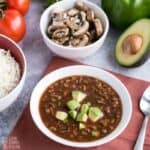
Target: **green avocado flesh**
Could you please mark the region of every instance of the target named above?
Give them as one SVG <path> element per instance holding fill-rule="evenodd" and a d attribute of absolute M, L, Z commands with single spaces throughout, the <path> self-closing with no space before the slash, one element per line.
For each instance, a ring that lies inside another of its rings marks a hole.
<path fill-rule="evenodd" d="M 144 57 L 148 51 L 148 49 L 150 45 L 150 19 L 142 19 L 136 22 L 125 31 L 120 37 L 117 42 L 115 52 L 116 59 L 119 64 L 123 66 L 129 67 L 134 65 L 138 63 Z M 130 35 L 132 35 L 133 34 L 137 34 L 143 37 L 143 41 L 142 46 L 139 51 L 135 54 L 128 54 L 123 52 L 122 45 L 125 39 Z"/>

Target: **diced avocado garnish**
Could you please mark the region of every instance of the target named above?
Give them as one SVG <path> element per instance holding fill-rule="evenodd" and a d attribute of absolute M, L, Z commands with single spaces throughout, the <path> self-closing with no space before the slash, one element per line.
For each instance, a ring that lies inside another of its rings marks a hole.
<path fill-rule="evenodd" d="M 81 107 L 81 113 L 88 113 L 89 109 L 89 105 L 87 104 L 83 104 Z"/>
<path fill-rule="evenodd" d="M 96 136 L 95 137 L 99 136 L 100 132 L 99 134 L 99 131 L 93 131 L 91 132 L 92 136 Z"/>
<path fill-rule="evenodd" d="M 83 101 L 83 100 L 87 95 L 84 93 L 80 91 L 72 91 L 72 95 L 73 99 L 77 100 L 79 102 Z"/>
<path fill-rule="evenodd" d="M 77 111 L 73 110 L 71 110 L 70 112 L 69 110 L 69 115 L 74 119 L 75 119 L 77 115 Z"/>
<path fill-rule="evenodd" d="M 79 128 L 80 130 L 86 128 L 85 124 L 81 123 L 79 123 Z"/>
<path fill-rule="evenodd" d="M 65 121 L 67 119 L 68 115 L 66 112 L 61 111 L 57 111 L 56 113 L 56 117 L 58 120 Z"/>
<path fill-rule="evenodd" d="M 82 122 L 86 122 L 88 118 L 87 114 L 85 113 L 79 113 L 77 116 L 77 121 Z"/>
<path fill-rule="evenodd" d="M 67 105 L 70 110 L 74 110 L 78 108 L 79 106 L 80 108 L 80 106 L 79 102 L 73 99 L 73 100 L 68 101 Z"/>
<path fill-rule="evenodd" d="M 103 112 L 97 107 L 90 107 L 88 115 L 90 120 L 94 122 L 98 121 L 99 119 L 103 117 Z"/>

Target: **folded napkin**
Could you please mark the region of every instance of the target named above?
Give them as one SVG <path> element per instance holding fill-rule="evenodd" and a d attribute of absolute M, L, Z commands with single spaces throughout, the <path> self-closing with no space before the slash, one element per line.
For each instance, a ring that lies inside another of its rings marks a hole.
<path fill-rule="evenodd" d="M 62 145 L 55 142 L 49 139 L 42 134 L 37 128 L 33 122 L 30 113 L 29 109 L 29 105 L 28 105 L 23 112 L 15 127 L 12 132 L 8 138 L 7 143 L 4 145 L 3 150 L 80 150 L 80 148 L 73 148 Z M 94 148 L 88 148 L 85 150 L 132 150 L 139 132 L 143 121 L 144 117 L 140 111 L 139 108 L 139 101 L 141 96 L 148 85 L 150 85 L 150 82 L 148 82 L 128 77 L 115 73 L 111 72 L 117 77 L 124 83 L 128 90 L 131 95 L 132 100 L 133 104 L 133 112 L 132 117 L 129 124 L 125 130 L 120 136 L 108 143 Z M 58 68 L 70 65 L 74 65 L 79 64 L 79 63 L 66 60 L 61 58 L 55 57 L 50 63 L 47 69 L 44 74 L 44 75 Z M 145 141 L 144 150 L 150 150 L 150 124 L 149 124 Z"/>

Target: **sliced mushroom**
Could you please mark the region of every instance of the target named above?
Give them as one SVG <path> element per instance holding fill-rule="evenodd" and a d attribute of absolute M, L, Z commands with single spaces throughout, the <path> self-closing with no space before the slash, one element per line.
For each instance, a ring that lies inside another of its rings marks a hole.
<path fill-rule="evenodd" d="M 69 42 L 71 46 L 75 47 L 80 43 L 80 39 L 78 38 L 71 37 L 71 38 L 70 42 Z"/>
<path fill-rule="evenodd" d="M 87 45 L 91 44 L 93 40 L 93 38 L 90 32 L 87 32 L 86 35 L 87 35 L 89 40 L 88 39 L 88 44 Z"/>
<path fill-rule="evenodd" d="M 70 45 L 68 44 L 69 42 L 69 37 L 64 37 L 60 39 L 51 39 L 56 43 L 62 45 Z"/>
<path fill-rule="evenodd" d="M 94 21 L 95 29 L 96 29 L 96 33 L 97 37 L 100 37 L 103 33 L 103 27 L 101 22 L 100 19 L 96 18 Z"/>
<path fill-rule="evenodd" d="M 75 20 L 71 21 L 72 20 L 66 20 L 66 22 L 65 22 L 68 27 L 72 30 L 78 30 L 80 26 L 81 25 L 77 24 Z"/>
<path fill-rule="evenodd" d="M 96 36 L 96 31 L 95 30 L 91 30 L 91 31 L 86 33 L 89 38 L 89 41 L 92 42 L 93 42 Z"/>
<path fill-rule="evenodd" d="M 77 15 L 79 12 L 79 10 L 75 8 L 73 8 L 69 10 L 67 14 L 72 17 L 73 16 Z"/>
<path fill-rule="evenodd" d="M 76 16 L 70 18 L 70 21 L 74 22 L 74 23 L 79 25 L 83 23 L 82 22 L 79 16 L 80 15 L 76 15 Z"/>
<path fill-rule="evenodd" d="M 74 47 L 82 47 L 87 45 L 89 41 L 89 39 L 87 35 L 85 34 L 79 37 L 72 37 L 70 41 L 70 45 Z"/>
<path fill-rule="evenodd" d="M 54 21 L 56 22 L 53 22 L 53 24 L 48 26 L 48 30 L 47 30 L 50 35 L 51 33 L 51 32 L 59 28 L 65 28 L 67 26 L 62 22 L 58 21 Z"/>
<path fill-rule="evenodd" d="M 51 16 L 53 17 L 53 21 L 62 21 L 64 16 L 63 17 L 64 13 L 64 9 L 60 8 L 54 8 L 56 9 L 52 10 Z"/>
<path fill-rule="evenodd" d="M 53 26 L 57 28 L 61 28 L 66 26 L 65 25 L 64 22 L 60 21 L 55 21 L 52 23 L 52 27 Z"/>
<path fill-rule="evenodd" d="M 89 28 L 89 24 L 86 20 L 81 27 L 80 26 L 79 30 L 78 30 L 73 33 L 73 36 L 77 37 L 80 36 L 84 34 L 88 31 Z"/>
<path fill-rule="evenodd" d="M 67 37 L 69 34 L 69 29 L 67 28 L 61 28 L 56 30 L 55 30 L 52 35 L 52 38 L 55 39 L 60 39 L 64 37 Z"/>
<path fill-rule="evenodd" d="M 81 16 L 82 22 L 86 21 L 86 13 L 83 11 L 80 12 Z"/>
<path fill-rule="evenodd" d="M 67 13 L 68 12 L 64 12 L 63 17 L 63 19 L 67 19 L 69 17 Z"/>
<path fill-rule="evenodd" d="M 74 16 L 69 18 L 70 21 L 75 23 L 76 24 L 80 25 L 81 26 L 82 25 L 85 20 L 86 22 L 86 16 L 85 12 L 82 11 L 80 12 Z"/>
<path fill-rule="evenodd" d="M 87 11 L 90 9 L 84 4 L 83 0 L 77 0 L 76 3 L 75 7 L 80 10 Z"/>
<path fill-rule="evenodd" d="M 94 21 L 95 16 L 94 11 L 90 10 L 88 11 L 87 12 L 87 20 L 91 22 Z"/>

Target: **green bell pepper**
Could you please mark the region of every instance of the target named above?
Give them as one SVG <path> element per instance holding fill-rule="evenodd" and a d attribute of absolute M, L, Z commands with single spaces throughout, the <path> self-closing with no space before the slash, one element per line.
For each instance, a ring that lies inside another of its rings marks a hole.
<path fill-rule="evenodd" d="M 119 28 L 124 29 L 128 27 L 130 25 L 137 20 L 141 18 L 145 18 L 150 17 L 150 0 L 102 0 L 102 7 L 107 14 L 111 22 Z"/>
<path fill-rule="evenodd" d="M 51 5 L 56 2 L 61 1 L 59 0 L 46 0 L 46 4 L 47 6 Z"/>

